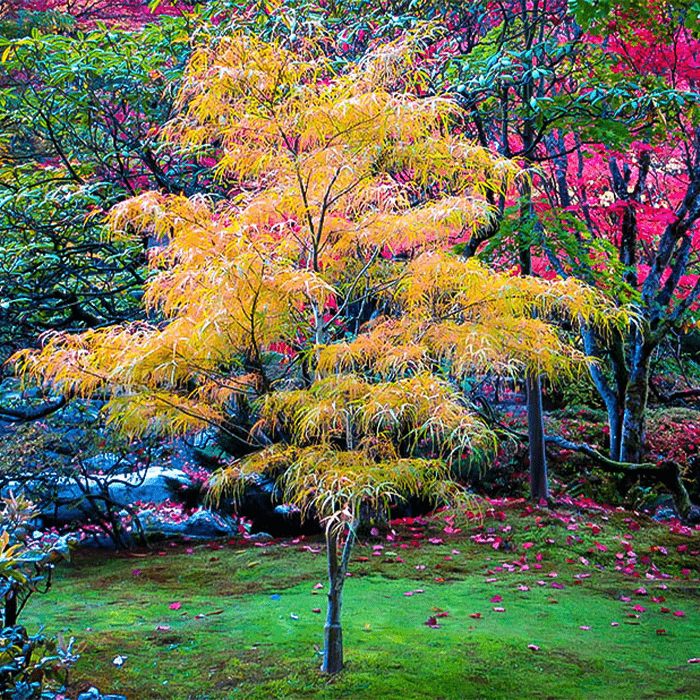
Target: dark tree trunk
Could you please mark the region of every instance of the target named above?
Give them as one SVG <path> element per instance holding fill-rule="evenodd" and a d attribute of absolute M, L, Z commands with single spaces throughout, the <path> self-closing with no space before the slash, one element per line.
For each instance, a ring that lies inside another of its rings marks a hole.
<path fill-rule="evenodd" d="M 528 369 L 525 379 L 526 385 L 531 491 L 531 499 L 538 502 L 549 498 L 541 385 L 540 376 Z M 533 205 L 533 193 L 532 173 L 528 173 L 521 187 L 519 210 L 521 230 L 518 242 L 521 274 L 527 276 L 532 274 L 532 257 L 531 248 L 538 225 L 537 217 Z M 538 84 L 531 78 L 522 85 L 520 96 L 526 112 L 522 128 L 522 157 L 524 169 L 528 171 L 532 167 L 536 138 L 536 117 L 531 106 L 533 98 L 538 94 Z M 538 19 L 540 9 L 536 0 L 532 7 L 531 22 L 524 32 L 524 40 L 528 48 L 536 41 L 542 28 Z M 529 66 L 532 70 L 532 57 Z M 520 5 L 525 9 L 525 2 Z"/>
<path fill-rule="evenodd" d="M 321 669 L 322 673 L 335 674 L 341 671 L 344 665 L 343 648 L 342 627 L 340 618 L 341 608 L 341 591 L 339 587 L 334 586 L 328 596 L 328 609 L 326 621 L 324 628 L 324 660 Z"/>
<path fill-rule="evenodd" d="M 17 591 L 16 584 L 12 584 L 5 596 L 4 621 L 4 627 L 12 627 L 17 624 L 18 610 Z"/>
<path fill-rule="evenodd" d="M 528 370 L 525 376 L 527 405 L 529 454 L 530 466 L 531 498 L 536 502 L 549 497 L 545 442 L 541 384 L 539 375 Z M 532 207 L 531 187 L 529 180 L 524 186 L 521 194 L 520 215 L 520 220 L 525 228 L 534 226 L 534 211 Z M 521 275 L 527 276 L 532 274 L 532 269 L 530 241 L 520 241 L 520 256 Z"/>
<path fill-rule="evenodd" d="M 342 590 L 346 575 L 351 550 L 354 543 L 355 533 L 354 522 L 349 527 L 340 560 L 338 554 L 338 532 L 329 527 L 326 532 L 327 555 L 329 588 L 328 595 L 328 607 L 326 621 L 324 628 L 324 657 L 320 671 L 331 675 L 339 673 L 343 668 L 344 664 L 341 616 L 342 602 Z"/>
<path fill-rule="evenodd" d="M 540 377 L 528 371 L 526 378 L 527 392 L 528 420 L 529 455 L 530 463 L 530 487 L 531 499 L 536 502 L 549 499 L 548 480 L 544 433 L 544 426 Z"/>

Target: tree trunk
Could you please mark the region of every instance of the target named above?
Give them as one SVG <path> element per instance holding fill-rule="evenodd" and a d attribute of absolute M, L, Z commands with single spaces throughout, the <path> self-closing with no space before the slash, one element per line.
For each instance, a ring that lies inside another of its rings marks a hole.
<path fill-rule="evenodd" d="M 17 598 L 17 584 L 13 582 L 5 596 L 4 621 L 4 627 L 11 627 L 17 624 L 18 611 Z"/>
<path fill-rule="evenodd" d="M 537 219 L 533 205 L 531 173 L 526 172 L 531 168 L 535 139 L 535 116 L 530 103 L 538 90 L 534 80 L 528 80 L 522 87 L 521 97 L 526 110 L 522 133 L 523 163 L 526 175 L 521 186 L 519 209 L 519 216 L 521 228 L 518 243 L 521 275 L 528 276 L 532 274 L 532 259 L 531 248 L 534 233 L 538 226 Z M 531 497 L 533 501 L 547 500 L 549 496 L 546 458 L 541 384 L 539 375 L 527 370 L 525 379 L 527 402 L 529 457 L 530 461 Z M 533 23 L 526 30 L 524 36 L 526 43 L 530 44 L 535 38 L 538 8 L 536 1 L 533 7 Z M 530 58 L 530 69 L 532 69 L 532 58 Z"/>
<path fill-rule="evenodd" d="M 638 463 L 644 461 L 645 420 L 648 398 L 649 366 L 649 356 L 641 335 L 633 340 L 633 366 L 626 389 L 624 408 L 622 419 L 620 454 L 620 461 Z"/>
<path fill-rule="evenodd" d="M 341 616 L 341 595 L 342 589 L 333 578 L 328 578 L 331 588 L 328 595 L 328 608 L 326 622 L 324 628 L 324 659 L 321 669 L 322 673 L 335 674 L 341 671 L 344 667 Z"/>
<path fill-rule="evenodd" d="M 616 334 L 609 346 L 610 350 L 610 355 L 609 359 L 612 372 L 612 383 L 602 370 L 600 364 L 592 363 L 589 367 L 592 379 L 597 390 L 605 405 L 608 418 L 610 445 L 609 452 L 611 461 L 621 461 L 620 452 L 621 448 L 623 408 L 625 400 L 628 375 L 625 359 L 624 345 L 622 336 Z M 605 353 L 601 348 L 599 339 L 594 330 L 584 325 L 581 329 L 581 335 L 586 353 L 597 360 L 602 364 Z"/>
<path fill-rule="evenodd" d="M 622 423 L 622 429 L 620 451 L 620 461 L 636 463 L 644 461 L 645 450 L 644 446 L 645 438 L 645 417 L 647 405 L 647 386 L 646 377 L 637 379 L 628 388 Z"/>
<path fill-rule="evenodd" d="M 321 672 L 333 675 L 341 671 L 344 665 L 341 616 L 342 600 L 342 590 L 346 575 L 351 550 L 354 543 L 355 533 L 354 522 L 349 527 L 340 562 L 338 555 L 338 532 L 329 526 L 326 531 L 327 554 L 329 587 L 328 596 L 328 607 L 326 621 L 324 628 L 324 655 Z"/>
<path fill-rule="evenodd" d="M 607 409 L 610 444 L 609 453 L 612 460 L 621 461 L 622 427 L 622 419 L 621 410 L 618 401 L 612 406 Z"/>
<path fill-rule="evenodd" d="M 548 479 L 545 446 L 541 388 L 540 377 L 528 371 L 526 378 L 528 417 L 529 456 L 530 462 L 530 487 L 531 499 L 536 502 L 548 499 Z"/>

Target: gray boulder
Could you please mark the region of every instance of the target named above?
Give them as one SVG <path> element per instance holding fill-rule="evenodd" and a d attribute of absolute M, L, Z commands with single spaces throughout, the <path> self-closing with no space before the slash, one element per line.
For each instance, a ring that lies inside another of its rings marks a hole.
<path fill-rule="evenodd" d="M 150 537 L 162 538 L 177 537 L 186 537 L 196 539 L 215 539 L 234 535 L 238 533 L 237 524 L 234 520 L 208 510 L 200 510 L 179 522 L 164 519 L 155 510 L 150 510 L 139 513 L 139 519 L 146 535 Z"/>
<path fill-rule="evenodd" d="M 78 700 L 98 700 L 102 697 L 98 689 L 94 687 L 90 687 L 88 691 L 82 693 L 78 696 Z"/>
<path fill-rule="evenodd" d="M 38 504 L 44 519 L 57 524 L 64 524 L 98 514 L 104 507 L 107 498 L 116 509 L 139 502 L 148 503 L 160 503 L 177 499 L 178 492 L 191 488 L 192 482 L 184 471 L 163 466 L 152 466 L 147 469 L 119 474 L 109 474 L 89 473 L 76 479 L 70 479 L 61 475 L 43 475 L 41 481 L 30 481 L 9 485 L 6 491 L 13 490 L 16 494 L 21 493 Z M 102 464 L 110 463 L 110 455 L 102 455 Z"/>

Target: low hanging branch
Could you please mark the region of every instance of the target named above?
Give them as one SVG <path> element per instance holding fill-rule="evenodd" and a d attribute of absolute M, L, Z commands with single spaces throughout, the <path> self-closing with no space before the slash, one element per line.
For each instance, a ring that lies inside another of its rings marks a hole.
<path fill-rule="evenodd" d="M 673 495 L 675 504 L 680 514 L 684 518 L 688 516 L 692 506 L 689 495 L 682 481 L 680 465 L 670 459 L 659 462 L 647 462 L 639 463 L 621 462 L 610 459 L 594 448 L 584 443 L 574 443 L 560 436 L 546 435 L 545 440 L 546 444 L 553 444 L 567 450 L 584 454 L 592 459 L 600 469 L 608 473 L 619 473 L 653 477 L 666 486 Z M 514 430 L 500 421 L 494 420 L 493 413 L 489 406 L 488 416 L 480 414 L 491 423 L 496 423 L 500 429 L 522 441 L 527 441 L 527 435 Z"/>
<path fill-rule="evenodd" d="M 662 394 L 652 381 L 649 386 L 657 401 L 664 404 L 670 404 L 678 401 L 685 403 L 686 399 L 694 400 L 700 398 L 700 389 L 692 389 L 681 391 L 672 392 L 671 394 L 667 395 Z"/>
<path fill-rule="evenodd" d="M 637 464 L 612 460 L 606 457 L 596 450 L 588 445 L 580 443 L 573 443 L 557 436 L 546 436 L 545 441 L 573 451 L 580 452 L 592 458 L 603 471 L 610 473 L 621 473 L 653 477 L 666 486 L 671 492 L 680 515 L 685 519 L 688 515 L 692 506 L 689 495 L 682 480 L 680 466 L 672 460 L 665 460 L 657 463 L 647 462 Z"/>
<path fill-rule="evenodd" d="M 0 420 L 11 422 L 29 422 L 43 418 L 55 412 L 66 405 L 67 401 L 66 396 L 61 396 L 57 401 L 39 406 L 26 408 L 20 410 L 8 407 L 0 406 Z"/>

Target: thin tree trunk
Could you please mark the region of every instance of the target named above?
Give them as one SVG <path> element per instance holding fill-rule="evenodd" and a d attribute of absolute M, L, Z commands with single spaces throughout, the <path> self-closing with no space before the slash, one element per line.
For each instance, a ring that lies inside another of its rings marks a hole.
<path fill-rule="evenodd" d="M 355 538 L 355 522 L 350 524 L 340 561 L 338 555 L 338 532 L 330 526 L 326 530 L 327 555 L 329 587 L 328 596 L 328 607 L 326 621 L 324 628 L 324 657 L 321 672 L 333 675 L 341 671 L 344 665 L 341 616 L 342 602 L 342 590 L 346 575 L 350 554 Z"/>
<path fill-rule="evenodd" d="M 324 657 L 321 672 L 331 674 L 335 674 L 341 671 L 344 665 L 341 617 L 342 599 L 342 589 L 343 581 L 339 580 L 339 569 L 337 551 L 337 534 L 327 534 L 327 550 L 329 586 L 327 615 L 324 630 Z"/>
<path fill-rule="evenodd" d="M 521 273 L 524 277 L 532 274 L 532 257 L 531 248 L 537 220 L 533 204 L 531 175 L 529 171 L 533 162 L 535 138 L 535 117 L 531 104 L 538 90 L 536 82 L 531 79 L 522 85 L 521 98 L 526 110 L 522 131 L 523 163 L 526 173 L 521 189 L 519 208 L 521 231 L 518 243 Z M 528 370 L 525 377 L 527 401 L 531 496 L 534 501 L 547 500 L 549 495 L 546 458 L 541 384 L 539 375 Z M 537 17 L 540 9 L 536 0 L 532 6 L 532 24 L 525 30 L 524 37 L 527 46 L 537 39 L 538 23 Z M 526 3 L 522 1 L 523 17 L 526 13 Z M 530 69 L 532 69 L 532 58 L 530 58 Z"/>
<path fill-rule="evenodd" d="M 529 451 L 530 468 L 531 496 L 533 501 L 547 500 L 549 496 L 544 429 L 541 382 L 538 374 L 528 370 L 525 377 L 527 405 Z M 520 219 L 524 226 L 533 226 L 534 212 L 532 208 L 531 186 L 528 180 L 523 189 L 521 200 Z M 520 242 L 520 255 L 521 275 L 527 276 L 532 274 L 530 242 Z"/>
<path fill-rule="evenodd" d="M 582 324 L 581 333 L 585 351 L 588 355 L 600 361 L 600 364 L 592 363 L 589 367 L 592 379 L 597 390 L 605 405 L 608 418 L 610 445 L 609 452 L 611 461 L 620 461 L 620 450 L 621 446 L 623 409 L 628 375 L 622 337 L 616 335 L 609 347 L 611 349 L 609 361 L 613 376 L 611 383 L 601 368 L 605 355 L 594 330 Z"/>
<path fill-rule="evenodd" d="M 4 623 L 4 627 L 11 627 L 17 624 L 18 611 L 17 608 L 17 589 L 16 584 L 11 584 L 9 590 L 5 596 Z"/>
<path fill-rule="evenodd" d="M 529 454 L 530 462 L 530 487 L 531 499 L 536 502 L 548 499 L 548 480 L 544 433 L 544 426 L 540 377 L 528 371 L 526 378 L 528 417 Z"/>

